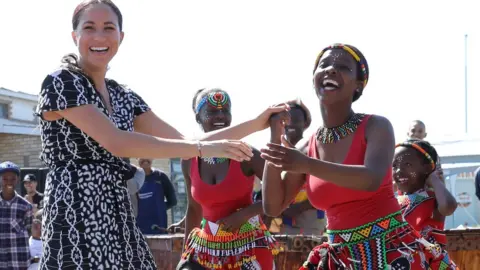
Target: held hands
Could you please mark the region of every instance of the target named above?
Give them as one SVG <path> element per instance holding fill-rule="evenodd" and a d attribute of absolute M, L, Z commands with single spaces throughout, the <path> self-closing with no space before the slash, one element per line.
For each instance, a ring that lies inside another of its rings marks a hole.
<path fill-rule="evenodd" d="M 287 115 L 290 109 L 289 105 L 285 103 L 281 103 L 269 107 L 258 116 L 256 118 L 254 123 L 258 124 L 259 130 L 263 130 L 267 128 L 271 124 L 271 120 L 269 119 L 275 115 L 283 113 L 287 113 Z"/>
<path fill-rule="evenodd" d="M 278 143 L 280 143 L 281 139 L 281 136 L 285 134 L 285 126 L 289 124 L 291 120 L 290 113 L 287 111 L 282 111 L 284 112 L 277 113 L 273 115 L 269 118 L 269 122 L 271 133 L 271 142 Z"/>
<path fill-rule="evenodd" d="M 198 142 L 198 146 L 199 156 L 204 157 L 212 157 L 227 158 L 238 161 L 238 162 L 249 161 L 253 155 L 251 147 L 247 144 L 241 141 L 235 140 L 221 140 L 217 141 L 206 141 Z"/>
<path fill-rule="evenodd" d="M 305 173 L 308 165 L 309 157 L 304 154 L 293 146 L 286 138 L 285 136 L 281 136 L 281 143 L 284 145 L 273 143 L 268 143 L 267 146 L 268 148 L 261 149 L 261 157 L 265 159 L 269 164 L 275 167 L 284 171 L 299 173 Z"/>

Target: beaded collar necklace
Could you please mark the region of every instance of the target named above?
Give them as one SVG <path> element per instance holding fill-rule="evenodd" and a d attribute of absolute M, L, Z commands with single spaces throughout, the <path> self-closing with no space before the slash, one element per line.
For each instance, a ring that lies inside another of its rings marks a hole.
<path fill-rule="evenodd" d="M 321 143 L 326 144 L 336 143 L 349 135 L 355 132 L 359 125 L 362 121 L 366 114 L 360 114 L 354 113 L 345 123 L 339 126 L 330 128 L 324 127 L 320 127 L 317 132 L 316 135 L 317 140 Z"/>

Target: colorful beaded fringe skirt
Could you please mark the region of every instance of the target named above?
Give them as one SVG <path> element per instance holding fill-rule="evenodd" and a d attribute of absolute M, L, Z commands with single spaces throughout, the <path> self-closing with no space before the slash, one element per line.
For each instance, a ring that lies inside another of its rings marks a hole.
<path fill-rule="evenodd" d="M 182 260 L 195 262 L 201 265 L 207 269 L 238 269 L 267 270 L 274 269 L 273 260 L 273 255 L 279 254 L 274 238 L 268 231 L 258 215 L 251 218 L 235 233 L 224 231 L 218 224 L 205 220 L 202 221 L 201 228 L 196 228 L 192 230 L 187 239 L 185 246 L 185 250 L 182 256 Z"/>
<path fill-rule="evenodd" d="M 329 242 L 316 247 L 311 251 L 307 260 L 299 270 L 326 270 L 343 269 L 366 270 L 419 270 L 454 269 L 447 263 L 438 262 L 438 265 L 432 264 L 438 261 L 433 251 L 439 247 L 430 243 L 423 239 L 419 233 L 413 230 L 409 224 L 404 220 L 400 211 L 398 211 L 375 221 L 355 228 L 344 230 L 328 230 L 329 238 Z"/>

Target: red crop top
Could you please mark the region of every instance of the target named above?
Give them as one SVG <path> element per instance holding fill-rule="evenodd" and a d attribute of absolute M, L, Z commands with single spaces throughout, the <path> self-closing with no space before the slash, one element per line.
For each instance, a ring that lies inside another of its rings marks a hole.
<path fill-rule="evenodd" d="M 333 230 L 338 230 L 354 228 L 373 221 L 377 219 L 400 210 L 398 203 L 394 195 L 392 185 L 392 170 L 388 170 L 378 191 L 371 192 L 355 190 L 338 186 L 332 183 L 313 176 L 307 176 L 307 194 L 312 205 L 318 209 L 325 210 L 328 223 L 328 229 Z M 350 165 L 363 165 L 367 146 L 367 142 L 365 138 L 365 131 L 370 115 L 367 115 L 363 120 L 355 132 L 351 147 L 343 164 Z M 309 142 L 308 156 L 318 159 L 317 141 L 314 133 Z"/>
<path fill-rule="evenodd" d="M 254 181 L 254 175 L 248 177 L 244 175 L 239 162 L 231 160 L 226 177 L 223 181 L 215 185 L 208 184 L 203 181 L 199 173 L 198 157 L 191 160 L 190 176 L 191 178 L 191 193 L 194 200 L 201 205 L 204 218 L 210 221 L 215 222 L 231 214 L 240 208 L 244 208 L 252 204 L 252 196 Z"/>

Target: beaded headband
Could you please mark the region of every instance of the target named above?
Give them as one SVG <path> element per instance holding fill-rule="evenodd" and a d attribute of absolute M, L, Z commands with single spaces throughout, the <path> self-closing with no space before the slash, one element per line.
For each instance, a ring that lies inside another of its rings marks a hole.
<path fill-rule="evenodd" d="M 196 108 L 196 113 L 198 113 L 205 104 L 208 103 L 209 105 L 218 109 L 222 109 L 230 100 L 229 95 L 225 92 L 221 91 L 217 91 L 215 92 L 211 92 L 204 96 L 199 102 Z"/>
<path fill-rule="evenodd" d="M 411 147 L 418 151 L 423 155 L 425 156 L 427 160 L 431 163 L 432 169 L 433 170 L 435 170 L 436 166 L 436 162 L 433 159 L 423 148 L 416 144 L 411 142 L 405 142 L 396 145 L 395 148 L 403 146 L 404 147 Z"/>
<path fill-rule="evenodd" d="M 318 64 L 318 62 L 324 53 L 329 50 L 334 49 L 342 49 L 349 53 L 358 63 L 361 69 L 363 77 L 363 84 L 364 88 L 367 84 L 368 80 L 368 72 L 366 66 L 366 60 L 358 55 L 353 49 L 346 45 L 337 43 L 329 46 L 322 50 L 317 57 L 316 63 Z"/>

